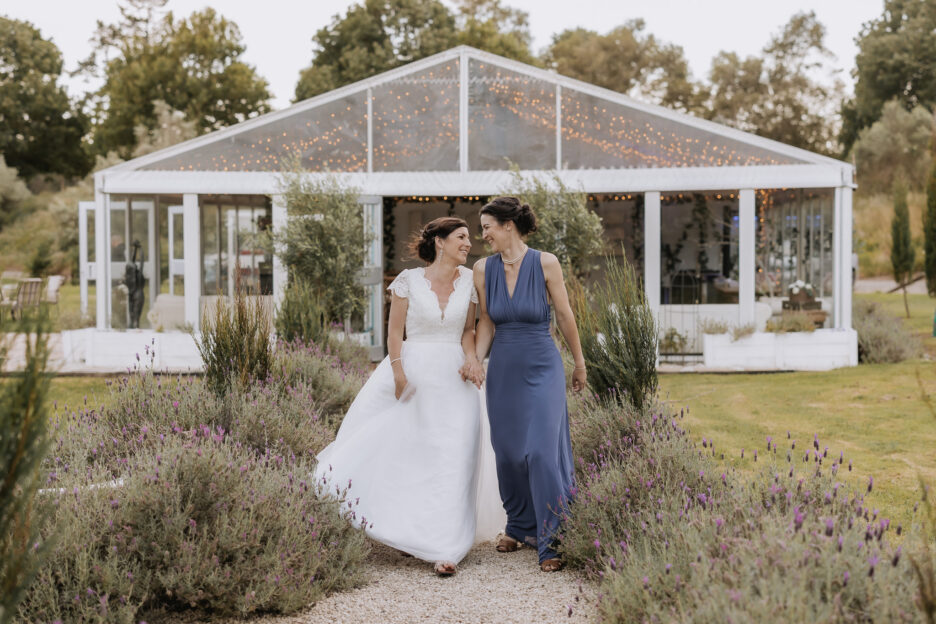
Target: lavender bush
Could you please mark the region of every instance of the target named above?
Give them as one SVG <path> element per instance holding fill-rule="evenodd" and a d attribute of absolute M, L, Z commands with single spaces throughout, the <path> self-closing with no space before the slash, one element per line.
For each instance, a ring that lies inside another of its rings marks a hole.
<path fill-rule="evenodd" d="M 214 614 L 243 614 L 269 611 L 287 613 L 298 610 L 332 590 L 352 587 L 360 582 L 360 563 L 368 550 L 363 535 L 347 521 L 354 507 L 324 496 L 311 481 L 311 462 L 271 451 L 260 455 L 219 428 L 204 426 L 188 432 L 171 428 L 143 430 L 130 444 L 133 452 L 119 463 L 119 476 L 103 461 L 78 466 L 54 464 L 45 495 L 54 498 L 56 516 L 47 528 L 60 532 L 47 562 L 19 610 L 27 621 L 129 621 L 154 610 L 200 608 Z M 78 447 L 83 434 L 100 426 L 91 413 L 75 415 L 62 435 Z"/>
<path fill-rule="evenodd" d="M 289 613 L 307 606 L 328 592 L 357 585 L 368 549 L 363 533 L 353 527 L 354 501 L 345 501 L 343 491 L 323 492 L 311 479 L 315 454 L 334 438 L 333 426 L 364 380 L 364 371 L 314 347 L 280 344 L 267 377 L 244 384 L 235 384 L 220 396 L 199 379 L 158 377 L 144 364 L 153 354 L 147 350 L 141 365 L 111 386 L 110 400 L 100 408 L 87 408 L 58 417 L 53 423 L 51 450 L 44 464 L 44 498 L 55 504 L 53 517 L 43 528 L 43 536 L 58 532 L 58 539 L 50 543 L 50 557 L 19 610 L 26 621 L 81 621 L 130 622 L 162 610 L 198 609 L 208 615 L 241 615 L 256 612 Z"/>
<path fill-rule="evenodd" d="M 662 410 L 622 411 L 612 403 L 589 399 L 574 405 L 574 421 L 605 421 L 601 424 L 574 425 L 573 436 L 601 430 L 608 432 L 602 443 L 578 441 L 577 449 L 590 448 L 578 467 L 578 489 L 561 537 L 564 557 L 599 582 L 597 609 L 600 622 L 693 622 L 762 621 L 780 618 L 784 621 L 922 621 L 924 615 L 916 608 L 917 586 L 902 545 L 893 546 L 889 539 L 903 532 L 865 505 L 862 492 L 851 492 L 843 485 L 844 457 L 831 454 L 816 438 L 808 449 L 780 448 L 770 437 L 763 448 L 747 451 L 746 461 L 757 462 L 755 477 L 717 469 L 715 458 L 722 453 L 707 440 L 695 445 L 680 423 L 681 414 L 669 414 Z"/>

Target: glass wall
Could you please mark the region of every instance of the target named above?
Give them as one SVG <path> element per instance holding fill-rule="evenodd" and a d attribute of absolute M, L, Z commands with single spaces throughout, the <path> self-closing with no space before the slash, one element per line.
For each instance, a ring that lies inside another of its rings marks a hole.
<path fill-rule="evenodd" d="M 617 259 L 625 258 L 633 267 L 639 278 L 643 280 L 644 264 L 644 194 L 621 194 L 591 195 L 588 198 L 588 206 L 601 218 L 604 229 L 604 236 L 606 253 Z M 589 281 L 594 282 L 602 280 L 605 272 L 605 258 L 595 258 L 594 267 L 588 277 Z"/>
<path fill-rule="evenodd" d="M 272 295 L 272 252 L 263 238 L 272 228 L 272 214 L 270 197 L 265 196 L 201 196 L 200 201 L 202 244 L 202 296 L 232 295 L 237 282 L 249 295 Z"/>
<path fill-rule="evenodd" d="M 805 312 L 810 314 L 817 325 L 830 326 L 834 286 L 833 255 L 834 189 L 764 189 L 756 192 L 756 292 L 758 300 L 770 305 L 773 315 L 781 315 L 785 312 Z"/>
<path fill-rule="evenodd" d="M 709 191 L 704 192 L 666 193 L 661 196 L 661 304 L 738 304 L 738 271 L 739 195 L 737 191 Z"/>

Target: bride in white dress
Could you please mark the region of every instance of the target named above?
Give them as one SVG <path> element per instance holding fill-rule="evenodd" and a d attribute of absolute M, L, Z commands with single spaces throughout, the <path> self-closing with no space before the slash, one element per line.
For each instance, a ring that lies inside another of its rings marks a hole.
<path fill-rule="evenodd" d="M 410 246 L 429 266 L 402 271 L 388 288 L 392 294 L 387 344 L 389 354 L 375 370 L 350 407 L 333 442 L 319 454 L 315 477 L 334 491 L 349 487 L 346 500 L 357 501 L 355 520 L 372 538 L 434 564 L 436 573 L 449 576 L 474 543 L 493 539 L 506 522 L 500 498 L 488 424 L 480 389 L 484 371 L 475 355 L 474 322 L 477 299 L 471 271 L 463 266 L 472 245 L 466 221 L 448 216 L 429 223 Z"/>

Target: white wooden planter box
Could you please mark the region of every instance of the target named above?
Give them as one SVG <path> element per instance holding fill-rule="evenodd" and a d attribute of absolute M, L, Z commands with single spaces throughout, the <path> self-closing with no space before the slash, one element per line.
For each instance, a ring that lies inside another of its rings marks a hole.
<path fill-rule="evenodd" d="M 818 329 L 813 332 L 772 333 L 757 332 L 733 342 L 730 334 L 706 334 L 703 338 L 704 367 L 708 369 L 751 370 L 824 370 L 857 365 L 857 332 L 852 329 Z"/>

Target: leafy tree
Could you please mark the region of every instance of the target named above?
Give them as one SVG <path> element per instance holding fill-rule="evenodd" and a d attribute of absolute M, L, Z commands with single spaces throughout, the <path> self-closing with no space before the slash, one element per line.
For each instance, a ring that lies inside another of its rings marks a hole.
<path fill-rule="evenodd" d="M 879 120 L 861 131 L 852 151 L 862 191 L 875 192 L 885 192 L 893 186 L 893 181 L 898 178 L 905 179 L 911 189 L 923 189 L 932 158 L 929 148 L 936 126 L 930 113 L 920 105 L 908 111 L 895 99 L 887 103 Z"/>
<path fill-rule="evenodd" d="M 96 151 L 102 154 L 114 149 L 123 157 L 130 156 L 138 140 L 138 125 L 149 131 L 156 129 L 159 117 L 154 103 L 161 100 L 196 124 L 199 132 L 211 131 L 269 111 L 267 83 L 241 57 L 245 49 L 238 26 L 209 8 L 193 13 L 186 19 L 177 20 L 171 13 L 160 16 L 159 11 L 166 0 L 128 0 L 121 6 L 122 20 L 109 26 L 100 22 L 94 38 L 94 53 L 83 64 L 85 71 L 103 73 L 104 83 L 94 95 L 92 105 L 96 122 L 94 135 Z M 105 55 L 111 57 L 101 63 L 98 58 Z"/>
<path fill-rule="evenodd" d="M 626 94 L 642 96 L 664 105 L 688 111 L 698 111 L 705 93 L 690 80 L 688 65 L 681 47 L 661 42 L 651 34 L 644 34 L 645 22 L 638 19 L 629 21 L 604 35 L 582 28 L 570 29 L 554 36 L 552 43 L 544 55 L 546 64 L 561 74 Z"/>
<path fill-rule="evenodd" d="M 171 108 L 168 104 L 161 100 L 155 100 L 153 104 L 155 119 L 154 128 L 149 128 L 143 124 L 137 125 L 134 130 L 136 141 L 136 147 L 133 152 L 133 157 L 139 157 L 171 146 L 198 136 L 198 130 L 197 123 L 186 118 L 183 112 Z"/>
<path fill-rule="evenodd" d="M 541 63 L 531 52 L 531 44 L 532 38 L 529 30 L 528 13 L 502 5 L 500 0 L 457 0 L 456 5 L 457 9 L 456 22 L 458 31 L 456 40 L 458 44 L 471 46 L 483 50 L 530 64 L 537 65 Z"/>
<path fill-rule="evenodd" d="M 539 63 L 530 50 L 531 36 L 529 30 L 527 13 L 504 6 L 500 0 L 456 0 L 454 13 L 439 0 L 365 0 L 348 8 L 344 16 L 336 15 L 328 26 L 321 29 L 313 36 L 314 53 L 311 65 L 301 71 L 294 98 L 299 101 L 369 77 L 410 62 L 441 52 L 457 45 L 468 45 L 527 63 Z"/>
<path fill-rule="evenodd" d="M 362 208 L 358 200 L 359 190 L 343 186 L 333 177 L 321 182 L 311 181 L 297 168 L 281 176 L 280 190 L 286 201 L 289 220 L 285 230 L 275 238 L 277 252 L 293 278 L 304 281 L 308 295 L 321 303 L 325 310 L 328 322 L 343 321 L 363 312 L 366 301 L 366 290 L 359 282 L 358 277 L 365 258 L 365 248 L 369 238 L 365 234 Z"/>
<path fill-rule="evenodd" d="M 69 177 L 82 176 L 90 170 L 93 161 L 82 142 L 88 126 L 87 119 L 74 109 L 63 86 L 59 84 L 63 63 L 60 51 L 51 41 L 42 38 L 40 31 L 29 23 L 0 16 L 0 150 L 9 165 L 18 169 L 21 176 L 28 179 L 36 174 L 58 173 Z"/>
<path fill-rule="evenodd" d="M 932 36 L 936 28 L 936 5 L 930 0 L 885 0 L 883 13 L 880 17 L 865 24 L 856 40 L 859 50 L 855 60 L 855 96 L 842 104 L 843 125 L 840 137 L 845 153 L 849 152 L 862 129 L 870 126 L 879 119 L 886 102 L 895 98 L 909 111 L 919 104 L 932 112 L 936 103 L 936 37 Z"/>
<path fill-rule="evenodd" d="M 303 100 L 436 53 L 446 50 L 456 44 L 456 27 L 454 15 L 438 0 L 365 0 L 362 4 L 353 4 L 343 17 L 335 15 L 330 25 L 319 30 L 313 38 L 315 51 L 311 65 L 301 72 L 295 93 L 296 101 Z"/>
<path fill-rule="evenodd" d="M 604 251 L 602 219 L 587 207 L 586 193 L 569 189 L 555 173 L 550 181 L 538 177 L 524 178 L 514 165 L 510 187 L 506 193 L 516 196 L 532 206 L 537 216 L 537 230 L 528 237 L 529 246 L 552 253 L 558 258 L 566 273 L 580 280 L 584 279 L 595 266 L 596 260 Z"/>
<path fill-rule="evenodd" d="M 788 144 L 825 154 L 838 153 L 834 110 L 830 110 L 830 102 L 837 101 L 842 87 L 837 79 L 829 86 L 813 77 L 823 69 L 823 60 L 832 56 L 824 44 L 825 28 L 817 20 L 814 12 L 795 14 L 778 35 L 773 36 L 763 50 L 762 56 L 751 56 L 743 59 L 730 52 L 722 52 L 713 60 L 710 73 L 711 95 L 706 116 L 712 120 Z"/>
<path fill-rule="evenodd" d="M 0 229 L 11 222 L 19 215 L 23 202 L 29 198 L 31 194 L 26 185 L 19 177 L 17 169 L 6 164 L 4 155 L 0 152 Z"/>
<path fill-rule="evenodd" d="M 893 275 L 896 283 L 903 286 L 906 316 L 910 317 L 906 286 L 906 282 L 910 279 L 914 263 L 915 253 L 911 238 L 909 216 L 907 201 L 907 188 L 904 182 L 898 179 L 894 186 L 894 214 L 891 226 L 892 243 L 891 254 L 891 260 Z"/>
<path fill-rule="evenodd" d="M 926 204 L 923 216 L 924 260 L 924 266 L 928 293 L 931 297 L 936 296 L 936 159 L 931 159 L 931 165 L 926 187 Z M 933 146 L 936 148 L 936 141 Z"/>

